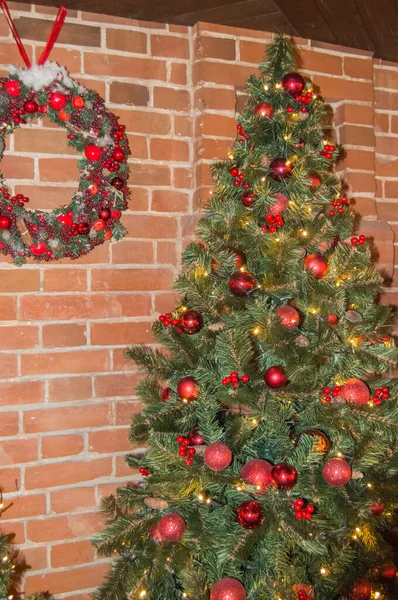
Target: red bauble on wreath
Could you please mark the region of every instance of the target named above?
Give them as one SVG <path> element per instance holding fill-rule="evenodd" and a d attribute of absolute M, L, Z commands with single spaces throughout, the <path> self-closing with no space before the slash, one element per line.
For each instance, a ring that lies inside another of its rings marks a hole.
<path fill-rule="evenodd" d="M 268 387 L 274 388 L 276 389 L 285 386 L 287 383 L 287 379 L 286 374 L 282 366 L 272 366 L 267 369 L 264 374 L 264 380 Z"/>
<path fill-rule="evenodd" d="M 237 511 L 237 519 L 239 523 L 243 528 L 248 529 L 254 529 L 262 525 L 264 521 L 264 516 L 262 512 L 260 504 L 253 500 L 244 502 L 238 506 Z"/>
<path fill-rule="evenodd" d="M 289 306 L 281 306 L 276 309 L 276 311 L 280 320 L 281 325 L 289 329 L 295 329 L 299 324 L 300 319 L 299 314 L 293 307 Z"/>
<path fill-rule="evenodd" d="M 199 394 L 199 390 L 198 385 L 196 381 L 193 377 L 189 376 L 184 376 L 186 377 L 181 378 L 177 385 L 177 394 L 179 395 L 183 402 L 191 402 L 195 400 Z"/>
<path fill-rule="evenodd" d="M 180 326 L 186 334 L 191 335 L 198 333 L 203 327 L 203 318 L 202 314 L 198 311 L 194 310 L 188 310 L 183 313 L 180 318 Z"/>
<path fill-rule="evenodd" d="M 281 82 L 282 86 L 286 92 L 295 98 L 296 97 L 301 95 L 303 91 L 305 86 L 305 82 L 303 78 L 300 74 L 295 72 L 287 73 L 283 78 Z"/>
<path fill-rule="evenodd" d="M 186 527 L 184 519 L 179 515 L 175 513 L 170 513 L 163 516 L 160 520 L 158 524 L 157 529 L 159 535 L 162 541 L 173 542 L 177 541 L 183 536 Z"/>
<path fill-rule="evenodd" d="M 279 181 L 286 179 L 291 177 L 292 173 L 292 167 L 290 161 L 285 158 L 279 157 L 274 159 L 273 159 L 269 165 L 270 172 L 269 175 L 272 179 Z"/>
<path fill-rule="evenodd" d="M 307 270 L 311 272 L 312 276 L 316 279 L 322 279 L 327 273 L 329 268 L 327 259 L 323 257 L 323 256 L 319 254 L 313 253 L 306 256 L 304 260 L 304 264 Z"/>
<path fill-rule="evenodd" d="M 222 443 L 218 442 L 208 445 L 204 452 L 204 462 L 207 467 L 216 472 L 221 471 L 227 468 L 230 464 L 232 460 L 232 453 L 229 447 Z"/>
<path fill-rule="evenodd" d="M 269 216 L 275 216 L 284 212 L 288 206 L 289 200 L 287 196 L 281 193 L 277 193 L 273 195 L 276 201 L 272 205 L 268 207 L 267 214 Z"/>
<path fill-rule="evenodd" d="M 246 592 L 244 587 L 241 582 L 234 578 L 227 577 L 219 580 L 214 584 L 211 590 L 210 595 L 210 600 L 246 600 L 247 598 Z"/>
<path fill-rule="evenodd" d="M 366 579 L 362 579 L 354 582 L 352 593 L 352 600 L 370 600 L 372 592 L 372 585 L 370 581 Z"/>
<path fill-rule="evenodd" d="M 252 459 L 243 466 L 240 472 L 240 477 L 246 482 L 256 486 L 258 494 L 265 493 L 272 482 L 272 475 L 271 477 L 272 465 L 268 461 L 261 459 Z"/>
<path fill-rule="evenodd" d="M 272 482 L 276 484 L 278 488 L 283 489 L 289 490 L 295 486 L 297 482 L 298 475 L 296 470 L 293 466 L 288 463 L 278 463 L 273 467 L 271 472 Z"/>
<path fill-rule="evenodd" d="M 323 468 L 322 473 L 324 479 L 330 486 L 335 487 L 341 487 L 345 485 L 350 481 L 352 474 L 351 468 L 349 464 L 344 459 L 340 458 L 333 458 L 328 460 L 325 464 Z"/>
<path fill-rule="evenodd" d="M 364 382 L 355 378 L 353 378 L 346 381 L 346 382 L 342 387 L 339 396 L 345 399 L 347 403 L 352 404 L 357 406 L 366 405 L 370 398 L 370 392 L 368 388 Z"/>
<path fill-rule="evenodd" d="M 254 290 L 255 286 L 255 281 L 254 277 L 250 273 L 243 271 L 236 271 L 231 275 L 229 282 L 229 288 L 232 294 L 239 297 L 244 297 L 250 294 Z"/>
<path fill-rule="evenodd" d="M 273 118 L 272 117 L 274 113 L 274 109 L 272 105 L 266 102 L 261 102 L 256 105 L 253 110 L 253 114 L 257 116 L 269 118 Z"/>

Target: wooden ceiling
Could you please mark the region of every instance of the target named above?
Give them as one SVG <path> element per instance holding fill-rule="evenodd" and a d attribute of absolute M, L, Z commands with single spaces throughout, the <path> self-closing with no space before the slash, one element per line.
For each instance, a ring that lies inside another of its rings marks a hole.
<path fill-rule="evenodd" d="M 67 8 L 108 14 L 150 21 L 190 25 L 201 21 L 259 30 L 288 33 L 315 40 L 371 51 L 379 58 L 398 62 L 398 0 L 209 0 L 117 0 L 113 2 L 106 0 L 65 0 L 64 4 Z M 59 6 L 61 0 L 37 0 L 41 5 Z"/>

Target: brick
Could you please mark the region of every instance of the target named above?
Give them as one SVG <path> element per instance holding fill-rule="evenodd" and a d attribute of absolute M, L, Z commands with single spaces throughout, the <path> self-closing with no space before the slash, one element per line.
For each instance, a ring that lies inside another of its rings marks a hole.
<path fill-rule="evenodd" d="M 218 62 L 205 61 L 207 62 L 198 62 L 194 65 L 193 72 L 193 78 L 194 84 L 201 82 L 211 82 L 223 85 L 231 85 L 244 87 L 247 79 L 251 75 L 253 75 L 253 67 L 246 67 L 236 64 L 223 64 L 221 69 Z"/>
<path fill-rule="evenodd" d="M 73 569 L 73 576 L 69 577 L 60 577 L 60 573 L 55 571 L 45 574 L 31 575 L 26 577 L 25 586 L 25 593 L 30 594 L 47 590 L 52 590 L 54 594 L 66 593 L 75 590 L 77 581 L 80 589 L 91 589 L 100 585 L 103 581 L 109 569 L 109 563 L 102 563 Z"/>
<path fill-rule="evenodd" d="M 68 145 L 65 131 L 58 129 L 29 128 L 25 129 L 17 129 L 14 134 L 14 147 L 16 152 L 29 152 L 33 154 L 39 153 L 44 154 L 76 155 L 76 150 Z"/>
<path fill-rule="evenodd" d="M 199 134 L 213 136 L 223 137 L 228 138 L 234 138 L 236 131 L 236 120 L 230 117 L 219 115 L 209 114 L 205 114 L 199 124 Z"/>
<path fill-rule="evenodd" d="M 373 147 L 375 145 L 375 141 L 374 130 L 369 127 L 364 127 L 353 125 L 346 125 L 341 128 L 340 135 L 340 142 L 344 145 L 348 144 L 352 145 Z"/>
<path fill-rule="evenodd" d="M 300 49 L 300 61 L 301 63 L 300 68 L 305 71 L 317 72 L 334 75 L 342 75 L 343 71 L 343 64 L 342 57 L 334 54 Z"/>
<path fill-rule="evenodd" d="M 149 198 L 148 189 L 146 188 L 132 187 L 130 184 L 129 190 L 130 188 L 131 196 L 129 202 L 129 207 L 131 210 L 142 211 L 144 212 L 148 210 L 149 206 Z"/>
<path fill-rule="evenodd" d="M 102 97 L 100 98 L 105 98 L 106 91 L 106 86 L 105 81 L 101 80 L 97 78 L 91 78 L 79 73 L 79 80 L 83 84 L 88 88 L 92 89 L 98 93 Z"/>
<path fill-rule="evenodd" d="M 91 379 L 88 375 L 81 377 L 71 377 L 53 378 L 48 381 L 48 396 L 50 402 L 63 402 L 87 400 L 92 397 L 92 388 Z"/>
<path fill-rule="evenodd" d="M 173 281 L 173 274 L 170 269 L 124 269 L 102 270 L 92 269 L 92 282 L 93 290 L 98 291 L 122 291 L 126 289 L 134 289 L 137 291 L 148 291 L 169 289 Z"/>
<path fill-rule="evenodd" d="M 391 133 L 397 134 L 398 132 L 398 117 L 394 115 L 391 115 Z M 389 116 L 383 113 L 379 113 L 379 116 L 382 117 L 387 117 Z"/>
<path fill-rule="evenodd" d="M 23 549 L 23 556 L 27 566 L 29 567 L 29 572 L 33 572 L 46 569 L 48 567 L 47 554 L 47 549 L 45 546 L 33 547 Z"/>
<path fill-rule="evenodd" d="M 159 189 L 153 191 L 152 198 L 151 208 L 153 211 L 170 213 L 175 212 L 185 212 L 188 208 L 189 198 L 187 194 L 180 192 Z"/>
<path fill-rule="evenodd" d="M 136 159 L 146 159 L 149 157 L 147 143 L 147 136 L 135 135 L 129 134 L 128 137 L 129 144 L 130 146 L 131 158 Z"/>
<path fill-rule="evenodd" d="M 128 429 L 114 428 L 116 429 L 109 429 L 106 431 L 98 431 L 89 433 L 88 443 L 89 451 L 99 453 L 105 453 L 126 452 L 131 450 L 131 444 L 128 438 Z"/>
<path fill-rule="evenodd" d="M 375 165 L 375 156 L 373 150 L 369 151 L 346 148 L 344 153 L 345 155 L 342 160 L 337 164 L 343 168 L 349 168 L 355 170 L 359 170 L 374 171 Z"/>
<path fill-rule="evenodd" d="M 152 264 L 154 261 L 153 242 L 149 241 L 122 240 L 112 247 L 112 262 L 116 264 Z"/>
<path fill-rule="evenodd" d="M 64 347 L 83 346 L 87 344 L 86 330 L 86 326 L 75 323 L 70 323 L 66 324 L 44 325 L 42 331 L 43 347 Z"/>
<path fill-rule="evenodd" d="M 384 186 L 384 196 L 387 198 L 394 198 L 396 199 L 398 195 L 398 180 L 394 180 L 396 181 L 385 181 Z"/>
<path fill-rule="evenodd" d="M 189 58 L 189 43 L 188 39 L 181 37 L 161 35 L 151 35 L 150 41 L 151 49 L 151 53 L 153 56 L 177 58 Z"/>
<path fill-rule="evenodd" d="M 44 515 L 46 514 L 46 497 L 44 493 L 39 494 L 22 495 L 5 500 L 5 505 L 7 506 L 7 510 L 5 511 L 4 516 L 7 520 L 22 519 Z"/>
<path fill-rule="evenodd" d="M 82 12 L 81 19 L 85 21 L 104 23 L 108 25 L 122 25 L 130 27 L 157 29 L 166 29 L 166 25 L 162 23 L 149 22 L 140 20 L 120 17 L 111 15 L 107 15 L 99 13 L 87 12 Z"/>
<path fill-rule="evenodd" d="M 17 412 L 1 412 L 0 425 L 0 437 L 10 436 L 17 435 L 19 428 L 19 416 Z"/>
<path fill-rule="evenodd" d="M 78 429 L 90 427 L 99 427 L 108 425 L 110 421 L 109 407 L 105 404 L 97 406 L 77 406 L 61 408 L 54 408 L 26 411 L 24 413 L 24 431 L 27 433 L 62 431 Z"/>
<path fill-rule="evenodd" d="M 263 61 L 265 52 L 265 48 L 263 43 L 245 40 L 239 39 L 240 57 L 241 62 L 248 62 L 257 65 Z"/>
<path fill-rule="evenodd" d="M 120 122 L 124 124 L 127 132 L 156 135 L 166 135 L 170 133 L 171 129 L 171 120 L 169 114 L 142 111 L 138 110 L 127 110 L 115 109 L 113 112 L 120 117 Z"/>
<path fill-rule="evenodd" d="M 6 494 L 18 491 L 21 486 L 21 472 L 20 468 L 15 467 L 9 468 L 5 468 L 3 466 L 0 470 L 0 474 L 1 488 L 2 492 Z M 2 521 L 3 524 L 3 518 Z"/>
<path fill-rule="evenodd" d="M 174 131 L 175 135 L 185 137 L 192 137 L 193 131 L 193 125 L 192 121 L 189 117 L 174 115 Z"/>
<path fill-rule="evenodd" d="M 38 291 L 40 290 L 40 274 L 39 270 L 19 269 L 12 270 L 8 269 L 7 271 L 0 271 L 0 292 L 3 293 Z"/>
<path fill-rule="evenodd" d="M 174 168 L 173 178 L 173 182 L 174 188 L 179 189 L 188 189 L 192 187 L 193 183 L 193 173 L 191 168 Z"/>
<path fill-rule="evenodd" d="M 51 61 L 58 62 L 56 63 L 61 64 L 71 73 L 80 73 L 81 61 L 80 50 L 73 49 L 69 49 L 64 47 L 60 48 L 56 45 L 51 52 Z M 44 48 L 44 45 L 40 45 L 36 47 L 36 55 L 38 59 Z M 68 18 L 70 18 L 70 12 L 68 8 Z"/>
<path fill-rule="evenodd" d="M 157 87 L 155 86 L 153 90 L 153 104 L 155 108 L 165 109 L 177 112 L 187 112 L 190 107 L 190 95 L 188 91 L 184 90 L 180 90 L 164 87 Z"/>
<path fill-rule="evenodd" d="M 10 540 L 14 544 L 23 544 L 25 541 L 24 524 L 21 522 L 12 521 L 8 523 L 5 521 L 3 516 L 2 521 L 2 526 L 1 528 L 2 532 L 8 535 Z M 11 490 L 15 492 L 15 489 Z"/>
<path fill-rule="evenodd" d="M 13 39 L 8 42 L 4 42 L 0 43 L 0 65 L 7 65 L 11 64 L 26 67 L 21 56 Z M 32 59 L 32 46 L 24 42 L 24 47 L 30 59 Z M 18 23 L 19 25 L 19 18 Z"/>
<path fill-rule="evenodd" d="M 63 26 L 57 42 L 60 45 L 64 44 L 82 46 L 100 47 L 101 43 L 101 32 L 99 27 L 66 22 Z M 18 31 L 22 39 L 25 39 L 44 42 L 48 40 L 52 25 L 52 21 L 48 20 L 34 19 L 27 17 L 19 17 L 17 21 Z"/>
<path fill-rule="evenodd" d="M 82 435 L 66 435 L 46 436 L 42 438 L 42 456 L 44 459 L 75 455 L 83 451 L 84 445 L 84 441 Z"/>
<path fill-rule="evenodd" d="M 336 108 L 334 118 L 335 125 L 339 125 L 343 123 L 348 123 L 366 125 L 374 125 L 374 111 L 372 106 L 360 105 L 353 103 L 344 102 Z"/>
<path fill-rule="evenodd" d="M 80 269 L 68 269 L 50 268 L 44 270 L 43 279 L 43 292 L 57 292 L 66 291 L 70 292 L 77 291 L 87 291 L 87 274 L 86 270 Z"/>
<path fill-rule="evenodd" d="M 166 69 L 166 61 L 157 59 L 105 54 L 95 54 L 84 52 L 84 72 L 90 75 L 111 76 L 115 78 L 121 77 L 125 78 L 127 73 L 130 78 L 134 78 L 148 80 L 160 80 L 165 81 L 167 76 Z"/>
<path fill-rule="evenodd" d="M 116 459 L 116 476 L 119 477 L 132 477 L 137 474 L 138 474 L 138 469 L 132 468 L 126 463 L 125 456 L 117 456 Z"/>
<path fill-rule="evenodd" d="M 218 87 L 217 88 L 207 87 L 202 87 L 197 91 L 195 100 L 197 105 L 200 110 L 205 111 L 206 109 L 226 111 L 227 110 L 235 110 L 236 102 L 236 93 L 234 89 Z"/>
<path fill-rule="evenodd" d="M 64 182 L 70 182 L 77 181 L 79 177 L 79 171 L 77 167 L 77 160 L 73 159 L 59 158 L 61 159 L 50 158 L 48 159 L 38 159 L 40 178 L 42 182 L 55 182 L 59 181 Z"/>
<path fill-rule="evenodd" d="M 380 154 L 390 156 L 398 156 L 398 137 L 384 136 L 378 135 L 376 139 L 377 139 L 377 153 Z"/>
<path fill-rule="evenodd" d="M 51 547 L 51 566 L 55 568 L 71 566 L 88 563 L 94 561 L 94 548 L 90 541 L 81 541 L 72 543 L 58 544 Z"/>
<path fill-rule="evenodd" d="M 147 106 L 149 103 L 149 90 L 146 86 L 135 84 L 115 81 L 110 84 L 110 102 L 118 104 L 138 106 Z"/>
<path fill-rule="evenodd" d="M 0 465 L 3 466 L 35 461 L 38 457 L 38 448 L 36 439 L 20 439 L 16 440 L 5 440 L 1 442 L 0 453 Z"/>
<path fill-rule="evenodd" d="M 209 159 L 225 159 L 228 151 L 232 143 L 230 139 L 219 139 L 203 138 L 199 141 L 198 148 L 198 156 L 202 158 Z"/>
<path fill-rule="evenodd" d="M 137 343 L 153 343 L 154 339 L 151 332 L 151 322 L 114 322 L 112 323 L 108 321 L 107 323 L 93 323 L 91 327 L 91 343 L 103 347 L 109 345 L 125 345 Z"/>
<path fill-rule="evenodd" d="M 104 477 L 110 477 L 112 466 L 111 458 L 102 458 L 88 461 L 89 462 L 63 462 L 38 466 L 27 467 L 25 474 L 25 485 L 26 489 L 34 489 L 69 485 L 82 482 L 90 481 Z M 29 537 L 33 541 L 43 541 L 52 537 L 39 538 Z"/>
<path fill-rule="evenodd" d="M 377 202 L 377 211 L 379 219 L 387 221 L 398 221 L 398 204 L 394 202 Z"/>
<path fill-rule="evenodd" d="M 375 88 L 390 88 L 388 89 L 398 90 L 398 76 L 395 69 L 389 69 L 375 68 L 374 73 Z"/>
<path fill-rule="evenodd" d="M 344 71 L 345 75 L 350 77 L 371 80 L 373 80 L 374 71 L 373 68 L 373 62 L 370 58 L 366 58 L 362 59 L 345 56 L 344 59 Z"/>
<path fill-rule="evenodd" d="M 21 316 L 23 320 L 41 319 L 46 321 L 51 320 L 74 320 L 91 318 L 93 314 L 98 318 L 106 316 L 106 300 L 103 296 L 82 295 L 42 295 L 38 297 L 24 296 L 21 300 Z"/>
<path fill-rule="evenodd" d="M 147 54 L 147 33 L 135 31 L 132 29 L 127 30 L 106 28 L 106 47 L 110 49 L 123 51 L 124 52 L 130 52 L 136 54 Z"/>
<path fill-rule="evenodd" d="M 105 371 L 109 369 L 109 356 L 108 352 L 101 350 L 93 350 L 91 351 L 53 352 L 34 355 L 26 354 L 21 356 L 21 367 L 22 375 L 54 374 L 71 373 L 87 373 Z"/>
<path fill-rule="evenodd" d="M 115 425 L 130 425 L 133 415 L 139 414 L 142 410 L 142 404 L 137 401 L 118 402 L 116 405 L 116 412 Z"/>
<path fill-rule="evenodd" d="M 375 187 L 374 175 L 369 173 L 353 172 L 345 172 L 345 179 L 349 186 L 353 194 L 357 194 L 373 192 Z"/>
<path fill-rule="evenodd" d="M 17 312 L 16 299 L 11 297 L 3 296 L 2 298 L 0 295 L 0 321 L 9 321 L 16 320 L 17 316 Z"/>
<path fill-rule="evenodd" d="M 135 371 L 136 367 L 133 362 L 125 356 L 125 349 L 120 348 L 116 348 L 112 350 L 113 358 L 113 371 L 117 372 L 120 371 L 126 372 L 130 371 Z"/>
<path fill-rule="evenodd" d="M 358 100 L 364 102 L 373 102 L 373 86 L 371 82 L 362 82 L 349 80 L 342 78 L 330 77 L 319 75 L 314 75 L 313 80 L 315 85 L 319 86 L 321 95 L 325 98 L 326 101 L 333 101 L 345 99 L 350 100 Z"/>
<path fill-rule="evenodd" d="M 44 401 L 44 383 L 39 381 L 14 381 L 12 382 L 4 382 L 0 384 L 0 406 L 6 406 L 40 403 Z"/>
<path fill-rule="evenodd" d="M 234 39 L 223 38 L 208 36 L 199 36 L 196 41 L 196 55 L 199 59 L 206 58 L 211 58 L 225 60 L 235 61 L 236 57 L 236 43 Z"/>
<path fill-rule="evenodd" d="M 95 396 L 99 398 L 114 397 L 129 396 L 133 395 L 135 389 L 141 378 L 138 374 L 134 373 L 130 374 L 121 373 L 123 374 L 113 374 L 101 376 L 97 376 L 95 379 Z"/>
<path fill-rule="evenodd" d="M 155 299 L 155 312 L 161 314 L 168 311 L 171 306 L 175 305 L 176 301 L 178 301 L 178 298 L 176 294 L 172 292 L 168 292 L 170 293 L 156 294 Z"/>
<path fill-rule="evenodd" d="M 148 215 L 142 215 L 126 216 L 124 222 L 128 230 L 132 232 L 136 231 L 140 236 L 141 238 L 158 239 L 175 239 L 177 235 L 177 222 L 175 217 L 169 217 L 161 215 Z M 134 289 L 134 285 L 133 287 L 127 289 Z"/>
<path fill-rule="evenodd" d="M 128 294 L 112 294 L 108 308 L 110 318 L 115 317 L 127 317 L 150 316 L 151 312 L 151 299 L 149 294 Z"/>
<path fill-rule="evenodd" d="M 92 534 L 97 532 L 100 527 L 103 520 L 101 516 L 98 512 L 88 512 L 86 513 L 76 514 L 65 516 L 47 517 L 45 523 L 41 520 L 35 520 L 27 523 L 27 537 L 30 541 L 35 542 L 54 541 L 70 539 L 81 537 L 87 537 Z"/>
<path fill-rule="evenodd" d="M 161 264 L 168 264 L 175 265 L 178 263 L 177 252 L 177 244 L 174 242 L 170 242 L 159 241 L 157 244 L 157 262 Z"/>
<path fill-rule="evenodd" d="M 375 162 L 376 170 L 376 175 L 380 177 L 395 177 L 397 172 L 398 166 L 398 158 L 389 157 L 387 160 L 384 156 L 380 156 L 376 154 L 376 164 Z"/>
<path fill-rule="evenodd" d="M 180 140 L 176 140 L 160 138 L 153 138 L 150 143 L 150 152 L 152 160 L 159 160 L 177 162 L 187 162 L 189 159 L 189 146 L 188 142 Z"/>
<path fill-rule="evenodd" d="M 65 490 L 53 491 L 50 495 L 50 499 L 51 511 L 55 513 L 69 513 L 79 511 L 90 508 L 95 508 L 96 504 L 95 491 L 95 487 L 82 487 L 78 488 L 70 488 L 65 494 Z"/>
<path fill-rule="evenodd" d="M 389 115 L 385 113 L 380 113 L 376 112 L 374 118 L 374 123 L 375 133 L 388 133 L 389 131 Z M 377 139 L 376 141 L 376 146 L 377 144 Z M 393 117 L 392 121 L 395 118 Z"/>
<path fill-rule="evenodd" d="M 24 326 L 16 325 L 6 326 L 0 326 L 0 350 L 13 350 L 28 349 L 36 347 L 38 343 L 38 335 L 39 331 L 37 326 Z"/>
<path fill-rule="evenodd" d="M 27 157 L 16 156 L 14 155 L 5 154 L 2 160 L 2 171 L 4 175 L 7 180 L 20 179 L 34 179 L 34 160 Z"/>
<path fill-rule="evenodd" d="M 398 93 L 390 92 L 378 89 L 375 89 L 375 105 L 376 109 L 379 109 L 389 111 L 398 111 Z"/>
<path fill-rule="evenodd" d="M 171 63 L 170 82 L 179 85 L 187 85 L 187 68 L 186 64 L 182 63 Z"/>
<path fill-rule="evenodd" d="M 69 204 L 75 190 L 77 190 L 77 177 L 74 184 L 68 184 L 68 186 L 60 187 L 55 185 L 21 186 L 15 186 L 15 193 L 22 193 L 30 198 L 30 208 L 43 210 L 46 209 L 53 209 L 58 208 L 62 205 Z"/>

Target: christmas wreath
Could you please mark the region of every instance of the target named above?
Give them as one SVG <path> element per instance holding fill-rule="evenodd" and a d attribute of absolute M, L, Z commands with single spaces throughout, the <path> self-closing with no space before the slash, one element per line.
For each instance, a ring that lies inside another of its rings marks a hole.
<path fill-rule="evenodd" d="M 12 256 L 15 264 L 22 265 L 28 257 L 48 261 L 56 260 L 64 257 L 77 258 L 110 238 L 119 239 L 127 233 L 120 221 L 121 211 L 126 210 L 128 193 L 127 182 L 129 172 L 127 162 L 130 153 L 123 125 L 119 125 L 117 116 L 108 111 L 102 98 L 94 91 L 86 88 L 72 79 L 64 67 L 44 60 L 49 53 L 48 46 L 36 65 L 31 66 L 19 39 L 18 46 L 28 68 L 10 67 L 10 76 L 0 78 L 0 161 L 3 156 L 6 136 L 36 117 L 45 117 L 67 131 L 68 144 L 84 155 L 77 164 L 80 172 L 78 189 L 74 194 L 69 205 L 47 212 L 26 209 L 29 198 L 21 194 L 13 194 L 5 184 L 0 173 L 0 252 Z M 15 27 L 9 17 L 9 23 L 15 38 Z"/>

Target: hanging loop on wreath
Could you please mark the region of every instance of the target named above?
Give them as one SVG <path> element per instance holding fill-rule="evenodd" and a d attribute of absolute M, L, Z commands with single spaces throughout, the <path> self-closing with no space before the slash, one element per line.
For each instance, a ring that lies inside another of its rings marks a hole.
<path fill-rule="evenodd" d="M 48 212 L 26 209 L 29 198 L 21 194 L 13 194 L 6 186 L 0 173 L 0 252 L 12 256 L 15 264 L 22 265 L 28 256 L 40 260 L 50 261 L 66 257 L 77 258 L 110 238 L 119 239 L 127 232 L 120 222 L 121 212 L 126 209 L 129 192 L 127 186 L 129 171 L 127 161 L 130 152 L 124 126 L 118 123 L 118 117 L 106 109 L 104 101 L 95 91 L 86 88 L 71 78 L 65 68 L 47 60 L 59 34 L 66 17 L 66 8 L 60 7 L 45 47 L 36 64 L 32 65 L 13 21 L 5 0 L 0 0 L 0 5 L 3 10 L 26 68 L 10 67 L 10 76 L 0 78 L 0 161 L 3 156 L 6 136 L 36 117 L 46 117 L 67 131 L 68 144 L 84 155 L 77 164 L 80 172 L 78 189 L 73 196 L 70 204 Z"/>

